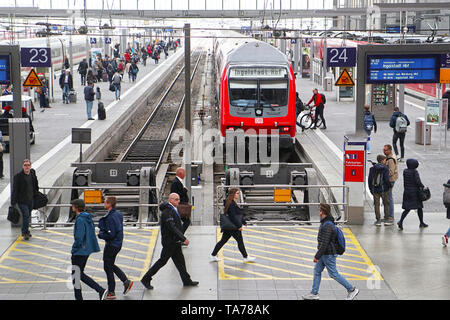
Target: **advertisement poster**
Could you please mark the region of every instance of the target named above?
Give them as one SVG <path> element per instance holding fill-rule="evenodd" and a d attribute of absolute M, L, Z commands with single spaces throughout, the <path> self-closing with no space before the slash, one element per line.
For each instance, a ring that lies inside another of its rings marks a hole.
<path fill-rule="evenodd" d="M 364 182 L 365 175 L 364 171 L 365 167 L 365 159 L 364 150 L 346 150 L 344 156 L 345 157 L 344 162 L 344 182 Z"/>
<path fill-rule="evenodd" d="M 440 120 L 441 110 L 440 111 L 441 104 L 441 100 L 437 99 L 427 99 L 426 102 L 425 114 L 426 122 L 427 125 L 438 125 L 440 124 Z"/>
<path fill-rule="evenodd" d="M 308 48 L 303 48 L 302 53 L 302 77 L 304 78 L 308 78 L 310 75 L 310 67 L 311 69 L 310 62 L 310 49 Z"/>

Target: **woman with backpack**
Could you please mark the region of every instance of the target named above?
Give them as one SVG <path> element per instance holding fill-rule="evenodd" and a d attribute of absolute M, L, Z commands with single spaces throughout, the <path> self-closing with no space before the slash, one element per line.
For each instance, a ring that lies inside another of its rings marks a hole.
<path fill-rule="evenodd" d="M 373 114 L 370 110 L 370 106 L 365 104 L 364 109 L 364 129 L 368 137 L 367 138 L 367 153 L 369 154 L 371 153 L 370 142 L 370 136 L 372 132 L 376 133 L 377 131 L 377 126 L 375 118 Z"/>
<path fill-rule="evenodd" d="M 444 188 L 445 187 L 443 195 L 443 202 L 447 210 L 446 216 L 448 220 L 449 218 L 450 220 L 450 180 L 448 180 L 446 184 L 443 184 Z M 443 246 L 447 247 L 448 243 L 448 239 L 450 238 L 450 229 L 449 227 L 447 231 L 442 238 L 442 242 Z"/>
<path fill-rule="evenodd" d="M 337 250 L 341 243 L 338 239 L 338 230 L 334 223 L 334 219 L 331 213 L 331 209 L 329 205 L 324 203 L 320 203 L 319 210 L 319 215 L 321 224 L 319 229 L 318 238 L 318 250 L 314 257 L 313 263 L 315 263 L 313 284 L 311 293 L 301 296 L 305 300 L 319 300 L 319 296 L 318 293 L 321 281 L 321 274 L 326 266 L 329 276 L 347 289 L 347 295 L 346 300 L 353 300 L 359 292 L 359 289 L 353 286 L 337 271 L 336 264 L 337 253 L 341 254 L 344 252 Z M 342 240 L 343 236 L 341 233 L 340 237 Z"/>
<path fill-rule="evenodd" d="M 243 240 L 242 231 L 242 225 L 247 225 L 243 217 L 243 214 L 238 206 L 236 202 L 239 198 L 240 192 L 237 188 L 231 188 L 228 193 L 228 195 L 225 203 L 224 214 L 227 214 L 230 220 L 236 228 L 236 230 L 221 230 L 222 234 L 222 238 L 216 245 L 210 257 L 210 262 L 215 262 L 219 261 L 217 254 L 230 238 L 233 237 L 237 241 L 239 250 L 244 258 L 244 262 L 250 262 L 255 260 L 255 258 L 248 256 L 245 247 Z"/>
<path fill-rule="evenodd" d="M 411 210 L 417 210 L 418 215 L 420 222 L 419 228 L 429 227 L 424 223 L 423 218 L 423 203 L 419 196 L 419 189 L 424 187 L 421 181 L 419 174 L 417 170 L 419 163 L 416 159 L 409 159 L 406 161 L 407 167 L 403 172 L 404 187 L 402 207 L 404 211 L 399 222 L 397 224 L 400 230 L 403 230 L 403 222 L 406 217 Z"/>

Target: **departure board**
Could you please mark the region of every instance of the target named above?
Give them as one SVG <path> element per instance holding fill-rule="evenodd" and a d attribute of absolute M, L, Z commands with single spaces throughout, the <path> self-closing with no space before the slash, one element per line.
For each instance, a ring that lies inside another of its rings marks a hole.
<path fill-rule="evenodd" d="M 10 59 L 9 55 L 0 55 L 0 84 L 9 84 L 11 80 L 10 65 Z"/>
<path fill-rule="evenodd" d="M 439 83 L 441 57 L 439 54 L 431 54 L 427 55 L 419 54 L 410 54 L 406 55 L 367 55 L 367 83 L 375 84 L 384 83 Z"/>

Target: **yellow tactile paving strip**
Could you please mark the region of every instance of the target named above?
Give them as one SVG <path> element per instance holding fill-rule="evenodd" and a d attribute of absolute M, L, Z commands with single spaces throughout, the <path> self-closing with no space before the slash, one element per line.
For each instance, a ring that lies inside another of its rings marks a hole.
<path fill-rule="evenodd" d="M 244 228 L 243 234 L 245 246 L 248 254 L 256 258 L 255 262 L 244 264 L 236 242 L 232 237 L 218 254 L 219 259 L 218 268 L 219 280 L 312 280 L 314 265 L 313 259 L 317 249 L 317 228 L 301 227 L 280 227 L 252 227 Z M 346 252 L 337 258 L 337 269 L 348 280 L 383 280 L 381 275 L 349 228 L 342 228 L 346 241 Z M 217 242 L 221 237 L 220 228 L 217 228 Z M 324 277 L 323 280 L 331 280 L 331 278 Z"/>
<path fill-rule="evenodd" d="M 73 229 L 48 229 L 46 230 L 32 231 L 33 236 L 30 240 L 24 241 L 21 235 L 0 258 L 0 284 L 52 284 L 70 281 L 71 249 L 73 242 Z M 148 269 L 151 261 L 159 230 L 158 228 L 150 229 L 125 229 L 123 246 L 116 260 L 116 264 L 134 281 L 139 280 Z M 85 269 L 86 273 L 99 282 L 106 282 L 103 267 L 102 254 L 104 246 L 104 241 L 99 239 L 100 253 L 91 254 Z"/>

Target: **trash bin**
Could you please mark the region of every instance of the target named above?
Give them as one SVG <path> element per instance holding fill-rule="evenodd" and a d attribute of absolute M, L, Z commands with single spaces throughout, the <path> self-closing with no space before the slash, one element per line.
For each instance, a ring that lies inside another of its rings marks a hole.
<path fill-rule="evenodd" d="M 417 118 L 415 124 L 415 143 L 423 145 L 424 143 L 423 130 L 424 122 L 424 118 Z M 426 144 L 429 145 L 431 144 L 431 125 L 426 125 L 425 129 L 426 131 L 425 135 L 426 137 Z"/>
<path fill-rule="evenodd" d="M 324 91 L 331 91 L 332 89 L 332 78 L 330 77 L 325 77 L 324 80 Z"/>

